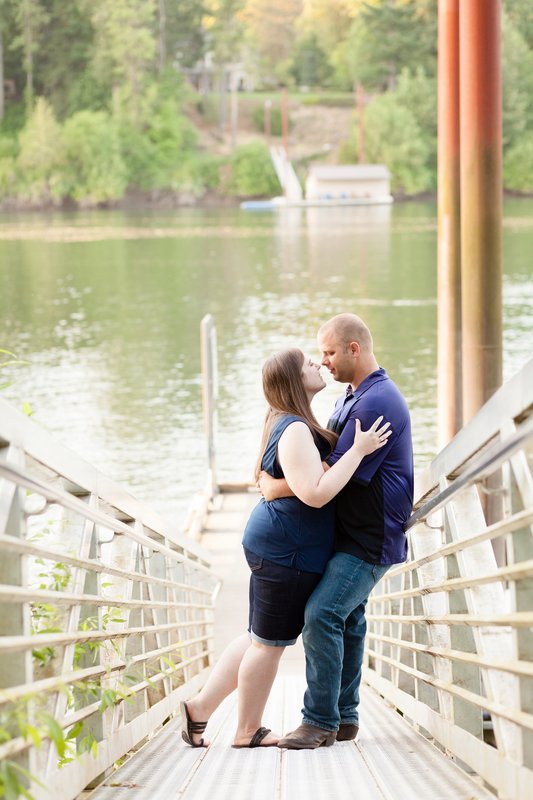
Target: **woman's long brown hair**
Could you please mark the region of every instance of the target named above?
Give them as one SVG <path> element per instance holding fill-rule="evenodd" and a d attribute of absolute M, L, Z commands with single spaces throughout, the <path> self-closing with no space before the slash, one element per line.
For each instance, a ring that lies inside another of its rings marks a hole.
<path fill-rule="evenodd" d="M 264 454 L 273 426 L 282 414 L 292 414 L 302 417 L 308 424 L 312 431 L 316 444 L 321 439 L 328 443 L 332 452 L 338 438 L 336 434 L 331 431 L 320 426 L 313 413 L 307 393 L 304 387 L 302 371 L 304 363 L 304 354 L 297 348 L 291 348 L 274 354 L 265 363 L 262 371 L 263 391 L 269 407 L 266 415 L 255 473 L 256 480 L 258 479 Z"/>

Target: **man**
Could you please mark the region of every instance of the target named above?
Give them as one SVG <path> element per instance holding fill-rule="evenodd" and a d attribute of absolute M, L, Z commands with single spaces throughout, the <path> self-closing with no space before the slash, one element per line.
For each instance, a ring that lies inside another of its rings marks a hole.
<path fill-rule="evenodd" d="M 327 463 L 334 464 L 353 442 L 356 417 L 364 430 L 380 415 L 391 424 L 392 434 L 387 445 L 364 458 L 351 480 L 336 498 L 336 534 L 335 551 L 318 586 L 307 603 L 303 639 L 306 657 L 307 689 L 305 693 L 302 725 L 279 741 L 278 746 L 291 749 L 310 749 L 356 738 L 358 731 L 358 707 L 366 628 L 365 609 L 368 597 L 374 586 L 392 565 L 404 561 L 407 554 L 405 524 L 412 510 L 413 488 L 413 464 L 410 419 L 406 403 L 398 389 L 377 362 L 369 329 L 358 316 L 346 313 L 334 317 L 319 328 L 318 341 L 323 363 L 336 381 L 349 384 L 345 394 L 337 403 L 327 426 L 339 434 L 337 445 Z M 261 484 L 267 500 L 288 493 L 280 485 L 269 488 L 270 481 L 262 479 Z"/>

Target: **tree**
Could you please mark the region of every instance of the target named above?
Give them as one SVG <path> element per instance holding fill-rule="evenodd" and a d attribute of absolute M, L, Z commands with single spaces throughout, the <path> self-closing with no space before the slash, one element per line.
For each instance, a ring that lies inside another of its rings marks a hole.
<path fill-rule="evenodd" d="M 85 7 L 91 9 L 91 18 L 95 31 L 94 65 L 97 75 L 103 80 L 109 80 L 115 99 L 120 88 L 123 87 L 132 116 L 139 121 L 140 107 L 140 100 L 146 76 L 154 67 L 156 52 L 156 0 L 115 0 L 111 3 L 107 0 L 85 0 Z"/>
<path fill-rule="evenodd" d="M 65 192 L 82 205 L 90 206 L 122 197 L 126 187 L 127 171 L 121 155 L 119 138 L 111 117 L 104 111 L 95 112 L 86 110 L 77 113 L 68 119 L 64 126 L 63 137 L 65 149 Z"/>
<path fill-rule="evenodd" d="M 531 0 L 503 0 L 503 8 L 506 15 L 521 34 L 529 49 L 533 51 L 533 17 Z"/>
<path fill-rule="evenodd" d="M 202 59 L 205 53 L 206 41 L 206 27 L 211 17 L 211 11 L 207 0 L 165 0 L 165 17 L 166 21 L 164 33 L 165 66 L 170 66 L 176 62 L 183 67 L 192 67 Z"/>
<path fill-rule="evenodd" d="M 283 68 L 288 64 L 297 34 L 296 24 L 303 10 L 303 0 L 248 0 L 244 13 L 244 19 L 246 23 L 249 43 L 259 57 L 264 75 L 268 80 L 283 73 Z"/>
<path fill-rule="evenodd" d="M 364 4 L 360 13 L 354 21 L 349 39 L 348 55 L 353 82 L 362 83 L 369 88 L 382 89 L 394 89 L 397 77 L 401 70 L 414 64 L 422 66 L 428 74 L 434 74 L 436 69 L 437 28 L 436 3 L 425 0 L 382 0 L 375 5 Z"/>
<path fill-rule="evenodd" d="M 213 59 L 217 73 L 217 79 L 219 91 L 219 125 L 222 134 L 224 128 L 226 115 L 226 69 L 229 64 L 239 60 L 239 52 L 241 48 L 243 33 L 243 22 L 240 16 L 243 6 L 243 0 L 216 0 L 211 7 L 212 16 L 209 31 L 209 48 L 213 55 Z"/>
<path fill-rule="evenodd" d="M 309 33 L 303 37 L 297 42 L 293 52 L 293 56 L 291 68 L 291 72 L 297 84 L 308 86 L 323 86 L 327 81 L 332 71 L 326 54 L 320 46 L 317 36 L 313 33 Z"/>
<path fill-rule="evenodd" d="M 533 129 L 533 52 L 528 46 L 520 30 L 513 21 L 505 14 L 503 18 L 502 43 L 502 80 L 503 84 L 502 101 L 502 121 L 504 150 L 521 140 L 525 134 Z"/>
<path fill-rule="evenodd" d="M 303 0 L 303 10 L 297 26 L 308 34 L 314 34 L 324 52 L 329 56 L 336 47 L 345 40 L 353 20 L 363 5 L 362 0 Z"/>
<path fill-rule="evenodd" d="M 431 188 L 431 176 L 427 165 L 429 154 L 427 143 L 424 139 L 421 129 L 412 113 L 400 103 L 394 93 L 388 92 L 377 97 L 371 102 L 366 111 L 365 130 L 366 156 L 370 163 L 381 163 L 387 165 L 391 173 L 391 187 L 393 192 L 410 195 L 426 191 Z"/>
<path fill-rule="evenodd" d="M 69 12 L 65 13 L 65 0 L 47 0 L 47 21 L 42 30 L 42 42 L 39 54 L 39 71 L 37 77 L 37 89 L 50 100 L 58 117 L 63 118 L 83 108 L 101 105 L 105 102 L 105 92 L 90 67 L 93 57 L 95 32 L 85 5 L 78 0 L 69 0 Z"/>
<path fill-rule="evenodd" d="M 21 48 L 23 52 L 23 60 L 26 77 L 25 97 L 28 110 L 32 108 L 34 96 L 34 58 L 39 46 L 41 32 L 49 18 L 40 0 L 15 0 L 15 18 L 18 34 L 10 45 L 14 48 Z"/>
<path fill-rule="evenodd" d="M 19 137 L 20 148 L 17 163 L 21 176 L 21 193 L 27 198 L 33 201 L 58 201 L 62 195 L 61 172 L 64 161 L 64 147 L 61 127 L 55 118 L 52 109 L 44 98 L 38 98 L 33 111 Z"/>

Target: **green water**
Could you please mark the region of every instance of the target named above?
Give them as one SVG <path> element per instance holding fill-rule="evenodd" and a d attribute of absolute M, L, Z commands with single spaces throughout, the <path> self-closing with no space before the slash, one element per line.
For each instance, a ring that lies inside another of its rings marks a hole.
<path fill-rule="evenodd" d="M 356 311 L 372 329 L 377 357 L 405 394 L 412 410 L 416 461 L 419 467 L 434 455 L 436 444 L 436 224 L 434 205 L 416 203 L 364 208 L 298 209 L 272 214 L 227 210 L 190 210 L 153 214 L 109 212 L 1 217 L 0 222 L 0 344 L 30 363 L 10 373 L 15 382 L 1 394 L 17 405 L 28 400 L 37 420 L 69 446 L 165 514 L 182 521 L 192 494 L 203 486 L 206 466 L 201 413 L 199 326 L 203 314 L 212 313 L 217 327 L 220 382 L 217 458 L 221 481 L 250 479 L 264 410 L 260 381 L 261 363 L 272 351 L 295 343 L 316 357 L 315 333 L 318 325 L 336 312 Z M 533 339 L 533 200 L 506 202 L 504 232 L 504 377 L 509 378 L 531 356 Z M 329 378 L 328 386 L 316 400 L 316 413 L 324 423 L 340 389 Z"/>

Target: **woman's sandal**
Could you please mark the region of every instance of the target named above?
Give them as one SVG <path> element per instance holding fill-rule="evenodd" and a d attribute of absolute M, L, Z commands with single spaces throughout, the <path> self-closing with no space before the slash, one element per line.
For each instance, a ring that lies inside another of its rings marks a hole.
<path fill-rule="evenodd" d="M 208 722 L 195 722 L 190 717 L 186 702 L 180 702 L 181 722 L 181 731 L 182 739 L 189 745 L 193 747 L 206 747 L 207 745 L 202 737 L 198 743 L 194 741 L 193 736 L 201 734 L 205 731 Z"/>
<path fill-rule="evenodd" d="M 252 748 L 261 747 L 259 746 L 268 747 L 277 746 L 277 742 L 269 744 L 261 745 L 261 743 L 272 730 L 264 727 L 260 727 L 254 734 L 248 744 L 240 745 L 231 745 L 235 749 Z"/>

